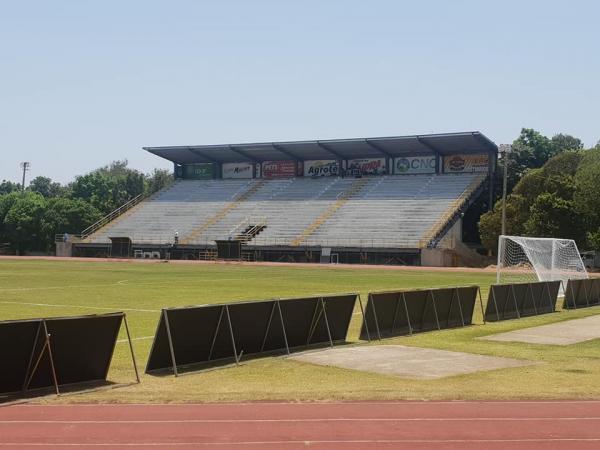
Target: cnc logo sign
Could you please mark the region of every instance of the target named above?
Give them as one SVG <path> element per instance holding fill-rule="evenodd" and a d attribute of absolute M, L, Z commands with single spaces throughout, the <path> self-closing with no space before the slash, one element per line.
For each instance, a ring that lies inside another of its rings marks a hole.
<path fill-rule="evenodd" d="M 316 160 L 312 161 L 306 161 L 304 167 L 304 176 L 310 177 L 321 176 L 337 176 L 339 172 L 338 162 L 334 160 Z"/>
<path fill-rule="evenodd" d="M 425 157 L 407 157 L 397 158 L 395 161 L 395 173 L 398 174 L 423 173 L 435 173 L 436 163 L 436 156 L 427 156 Z"/>

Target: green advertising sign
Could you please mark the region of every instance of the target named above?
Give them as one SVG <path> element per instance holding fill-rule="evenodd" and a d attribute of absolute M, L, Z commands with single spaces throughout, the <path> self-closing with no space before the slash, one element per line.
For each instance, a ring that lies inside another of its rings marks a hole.
<path fill-rule="evenodd" d="M 194 164 L 184 165 L 183 178 L 188 179 L 197 179 L 201 180 L 206 179 L 213 179 L 213 164 L 209 163 L 203 163 L 201 164 Z"/>

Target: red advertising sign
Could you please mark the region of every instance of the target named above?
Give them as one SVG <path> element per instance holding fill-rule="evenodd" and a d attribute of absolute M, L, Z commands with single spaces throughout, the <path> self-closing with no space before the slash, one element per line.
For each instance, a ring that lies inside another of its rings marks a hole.
<path fill-rule="evenodd" d="M 296 176 L 296 161 L 291 161 L 284 160 L 280 161 L 266 161 L 262 163 L 262 178 L 281 178 L 292 177 Z"/>

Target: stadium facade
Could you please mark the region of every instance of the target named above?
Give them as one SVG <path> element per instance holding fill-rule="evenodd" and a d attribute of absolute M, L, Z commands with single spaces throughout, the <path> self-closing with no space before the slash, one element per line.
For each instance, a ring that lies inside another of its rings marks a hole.
<path fill-rule="evenodd" d="M 59 253 L 71 252 L 78 257 L 100 255 L 197 259 L 214 259 L 218 251 L 233 258 L 268 261 L 374 263 L 421 265 L 454 265 L 461 254 L 468 259 L 462 240 L 462 218 L 469 207 L 487 189 L 491 204 L 498 151 L 496 144 L 479 132 L 454 133 L 371 138 L 192 146 L 144 147 L 146 151 L 173 162 L 175 180 L 173 184 L 147 198 L 135 199 L 84 232 L 82 236 L 60 246 Z"/>

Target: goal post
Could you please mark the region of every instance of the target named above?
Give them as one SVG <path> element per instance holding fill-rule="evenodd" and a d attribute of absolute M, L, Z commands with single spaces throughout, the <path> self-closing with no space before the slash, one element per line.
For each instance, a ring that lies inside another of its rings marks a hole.
<path fill-rule="evenodd" d="M 539 238 L 535 237 L 509 236 L 500 235 L 498 244 L 497 283 L 512 283 L 542 281 L 562 281 L 565 286 L 568 279 L 576 279 L 589 278 L 575 241 L 570 239 Z M 561 286 L 561 296 L 563 287 Z"/>

